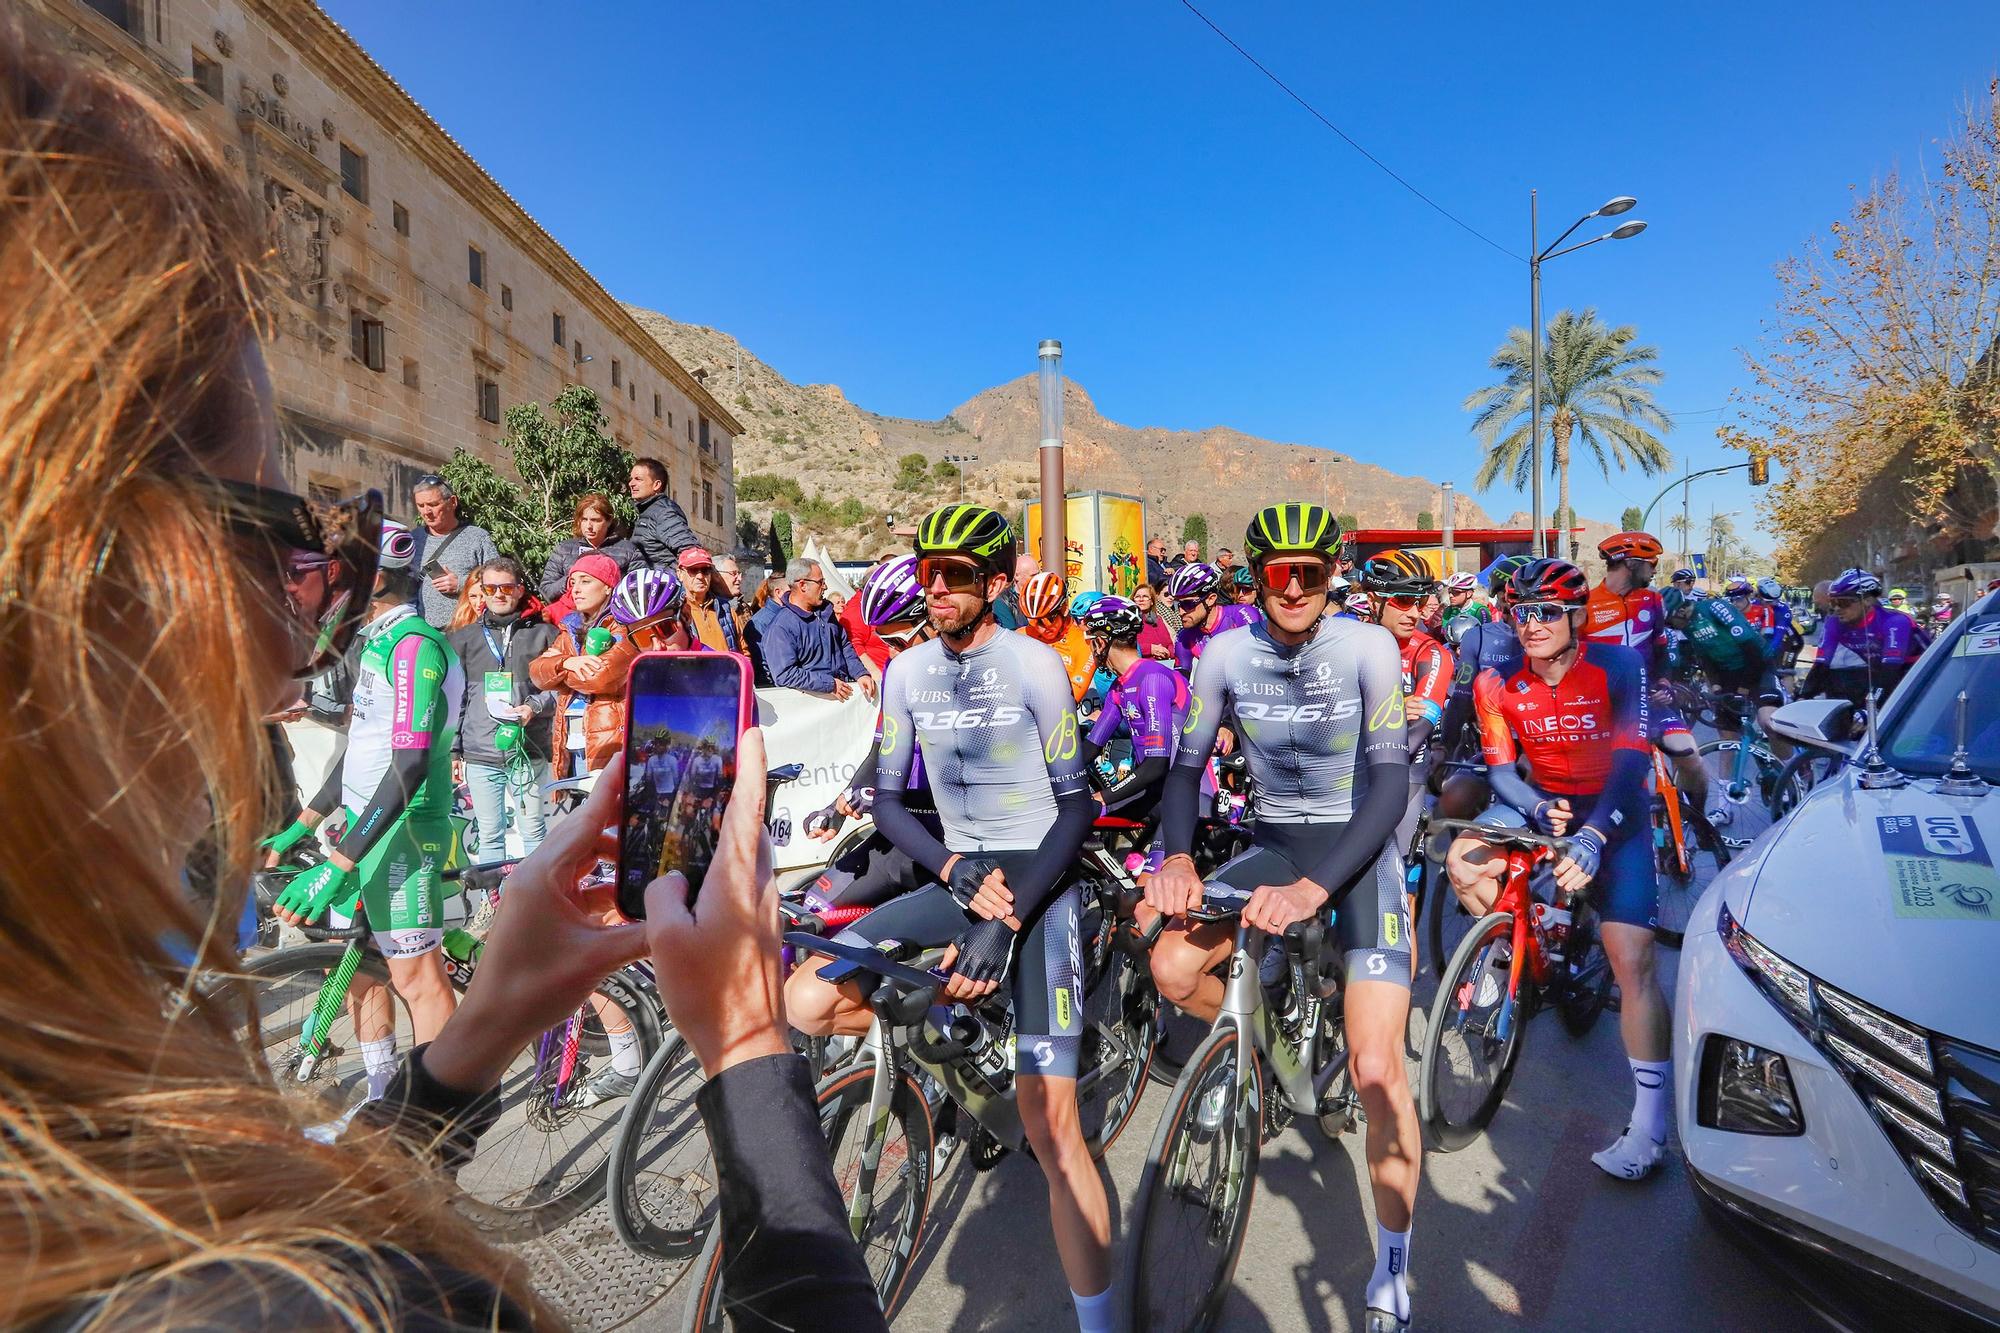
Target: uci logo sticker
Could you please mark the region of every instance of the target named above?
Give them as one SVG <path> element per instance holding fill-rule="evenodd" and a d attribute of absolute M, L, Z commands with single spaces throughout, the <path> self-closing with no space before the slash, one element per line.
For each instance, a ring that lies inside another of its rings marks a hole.
<path fill-rule="evenodd" d="M 1974 849 L 1974 842 L 1958 816 L 1929 816 L 1921 819 L 1919 825 L 1920 836 L 1925 850 L 1937 856 L 1960 857 L 1969 855 Z"/>

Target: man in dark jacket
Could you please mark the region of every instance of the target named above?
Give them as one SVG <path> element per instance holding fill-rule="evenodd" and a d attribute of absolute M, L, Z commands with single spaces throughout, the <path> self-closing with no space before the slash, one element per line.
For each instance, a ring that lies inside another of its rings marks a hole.
<path fill-rule="evenodd" d="M 774 686 L 831 694 L 838 699 L 848 698 L 857 683 L 870 698 L 874 697 L 874 684 L 824 596 L 825 582 L 819 563 L 802 558 L 791 561 L 787 569 L 790 589 L 766 606 L 779 608 L 765 622 L 760 642 L 765 665 Z"/>
<path fill-rule="evenodd" d="M 657 459 L 641 458 L 633 463 L 628 480 L 628 491 L 638 510 L 630 540 L 638 550 L 640 561 L 655 568 L 673 570 L 681 551 L 699 544 L 683 510 L 667 491 L 668 473 L 665 465 Z"/>
<path fill-rule="evenodd" d="M 446 636 L 462 661 L 466 691 L 454 755 L 462 762 L 478 825 L 481 861 L 505 855 L 504 833 L 510 808 L 515 814 L 524 854 L 535 850 L 547 827 L 541 789 L 550 781 L 552 720 L 556 699 L 553 691 L 536 691 L 529 677 L 528 664 L 547 648 L 557 631 L 541 619 L 523 617 L 526 575 L 519 562 L 504 556 L 488 562 L 481 573 L 484 610 L 480 618 Z"/>

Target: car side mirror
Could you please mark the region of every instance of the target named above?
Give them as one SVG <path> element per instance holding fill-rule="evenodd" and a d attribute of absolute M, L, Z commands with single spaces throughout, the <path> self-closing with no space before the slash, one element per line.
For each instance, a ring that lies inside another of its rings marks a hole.
<path fill-rule="evenodd" d="M 1846 700 L 1809 699 L 1796 701 L 1779 707 L 1770 718 L 1769 729 L 1776 734 L 1794 742 L 1851 759 L 1858 753 L 1858 745 L 1852 738 L 1854 734 L 1855 707 Z"/>

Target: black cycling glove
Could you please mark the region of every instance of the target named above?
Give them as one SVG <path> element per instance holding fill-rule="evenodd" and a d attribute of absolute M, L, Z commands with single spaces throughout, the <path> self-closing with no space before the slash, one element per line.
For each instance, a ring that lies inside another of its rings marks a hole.
<path fill-rule="evenodd" d="M 970 911 L 972 903 L 985 879 L 1000 866 L 991 858 L 962 855 L 951 869 L 947 882 L 948 891 L 961 908 Z"/>
<path fill-rule="evenodd" d="M 1004 983 L 1009 972 L 1016 940 L 1016 933 L 1002 921 L 982 920 L 973 925 L 957 942 L 958 949 L 953 968 L 954 975 L 975 983 Z"/>

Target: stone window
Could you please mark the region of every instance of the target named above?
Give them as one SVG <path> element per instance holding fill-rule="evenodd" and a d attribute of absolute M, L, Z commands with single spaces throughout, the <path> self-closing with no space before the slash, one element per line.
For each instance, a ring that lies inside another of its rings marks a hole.
<path fill-rule="evenodd" d="M 636 381 L 633 381 L 628 384 L 628 401 L 636 403 Z"/>
<path fill-rule="evenodd" d="M 686 436 L 688 442 L 692 443 L 695 439 L 695 424 L 692 419 L 685 424 Z"/>
<path fill-rule="evenodd" d="M 144 17 L 141 5 L 130 0 L 84 0 L 85 6 L 129 34 L 144 39 Z"/>
<path fill-rule="evenodd" d="M 611 384 L 613 388 L 623 387 L 622 364 L 619 359 L 613 358 L 611 362 Z"/>
<path fill-rule="evenodd" d="M 415 359 L 404 358 L 402 362 L 402 380 L 405 386 L 414 389 L 421 389 L 419 364 Z"/>
<path fill-rule="evenodd" d="M 670 432 L 674 427 L 674 414 L 670 411 L 666 414 L 667 428 Z"/>
<path fill-rule="evenodd" d="M 339 145 L 339 157 L 342 189 L 352 197 L 363 203 L 368 202 L 368 173 L 366 156 L 344 142 Z"/>
<path fill-rule="evenodd" d="M 656 419 L 660 418 L 662 414 L 662 395 L 656 391 L 653 396 L 653 414 Z"/>
<path fill-rule="evenodd" d="M 406 207 L 399 202 L 392 201 L 392 227 L 396 233 L 407 238 L 411 233 L 410 215 Z"/>
<path fill-rule="evenodd" d="M 553 342 L 559 347 L 564 345 L 566 341 L 566 324 L 564 316 L 557 312 L 552 318 Z"/>
<path fill-rule="evenodd" d="M 704 416 L 700 416 L 698 438 L 700 450 L 704 453 L 713 453 L 713 448 L 710 437 L 710 421 Z"/>
<path fill-rule="evenodd" d="M 573 361 L 579 365 L 584 362 L 584 355 L 582 345 L 580 340 L 576 340 L 573 344 Z"/>
<path fill-rule="evenodd" d="M 504 310 L 512 311 L 514 307 L 512 290 L 510 286 L 502 284 L 501 289 L 501 303 Z"/>
<path fill-rule="evenodd" d="M 225 99 L 223 68 L 220 63 L 198 48 L 192 48 L 191 53 L 192 81 L 212 99 L 219 102 Z"/>
<path fill-rule="evenodd" d="M 383 323 L 357 310 L 352 312 L 350 322 L 351 356 L 372 371 L 381 372 L 385 367 L 385 331 Z"/>
<path fill-rule="evenodd" d="M 482 420 L 497 424 L 501 421 L 500 398 L 500 387 L 497 382 L 484 375 L 479 375 L 476 379 L 478 412 Z"/>
<path fill-rule="evenodd" d="M 713 486 L 710 481 L 704 480 L 701 485 L 702 499 L 702 513 L 704 520 L 713 520 L 715 516 L 713 509 L 714 505 Z"/>
<path fill-rule="evenodd" d="M 485 254 L 476 246 L 468 245 L 468 280 L 471 285 L 483 289 L 487 286 Z"/>

